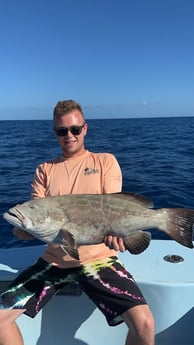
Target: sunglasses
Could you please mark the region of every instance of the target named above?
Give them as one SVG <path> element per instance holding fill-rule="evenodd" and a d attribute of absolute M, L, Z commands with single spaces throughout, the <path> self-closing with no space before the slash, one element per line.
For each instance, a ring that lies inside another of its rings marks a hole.
<path fill-rule="evenodd" d="M 54 128 L 56 135 L 60 137 L 68 135 L 67 134 L 69 130 L 73 135 L 80 135 L 85 124 L 81 125 L 83 126 L 76 126 L 76 125 L 68 127 L 64 127 Z"/>

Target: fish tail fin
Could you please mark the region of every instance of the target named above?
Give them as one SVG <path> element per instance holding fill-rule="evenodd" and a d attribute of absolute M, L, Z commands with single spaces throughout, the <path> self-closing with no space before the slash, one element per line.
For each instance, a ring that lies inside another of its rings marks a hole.
<path fill-rule="evenodd" d="M 193 234 L 194 214 L 194 210 L 183 208 L 175 208 L 173 209 L 168 209 L 168 215 L 167 219 L 166 228 L 165 232 L 173 239 L 182 245 L 187 247 L 189 248 L 193 248 Z M 167 210 L 164 209 L 165 213 Z"/>
<path fill-rule="evenodd" d="M 133 233 L 128 236 L 123 238 L 123 241 L 126 249 L 132 254 L 139 254 L 143 252 L 149 246 L 151 239 L 151 234 L 150 232 L 142 231 L 138 231 Z"/>

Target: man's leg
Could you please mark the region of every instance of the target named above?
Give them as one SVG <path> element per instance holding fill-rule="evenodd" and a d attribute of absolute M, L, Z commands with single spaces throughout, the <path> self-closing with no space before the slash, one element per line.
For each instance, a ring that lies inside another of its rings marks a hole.
<path fill-rule="evenodd" d="M 26 310 L 17 309 L 13 309 L 11 310 L 0 310 L 0 345 L 24 345 L 23 341 L 22 336 L 18 327 L 14 320 L 24 312 Z"/>
<path fill-rule="evenodd" d="M 26 311 L 26 316 L 35 317 L 36 315 L 44 306 L 57 292 L 71 281 L 74 273 L 76 277 L 76 274 L 77 269 L 74 269 L 72 274 L 72 269 L 63 269 L 53 266 L 45 261 L 40 257 L 37 262 L 22 272 L 17 277 L 0 296 L 0 345 L 23 345 L 23 342 L 21 334 L 15 322 L 16 318 Z M 14 309 L 17 304 L 18 302 L 24 309 Z"/>
<path fill-rule="evenodd" d="M 155 344 L 154 339 L 154 322 L 153 317 L 149 308 L 147 305 L 140 305 L 131 308 L 125 312 L 122 316 L 123 319 L 127 325 L 129 329 L 125 345 L 153 345 Z"/>

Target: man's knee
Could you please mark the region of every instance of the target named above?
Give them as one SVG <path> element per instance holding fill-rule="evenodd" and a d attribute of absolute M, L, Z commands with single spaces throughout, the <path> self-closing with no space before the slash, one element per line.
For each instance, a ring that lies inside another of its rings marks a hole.
<path fill-rule="evenodd" d="M 17 319 L 17 317 L 18 317 L 25 312 L 25 309 L 2 309 L 4 310 L 0 310 L 0 328 L 5 326 L 11 323 Z"/>
<path fill-rule="evenodd" d="M 23 339 L 20 331 L 16 323 L 15 322 L 11 322 L 5 325 L 7 326 L 5 327 L 0 326 L 0 345 L 24 345 Z"/>
<path fill-rule="evenodd" d="M 152 315 L 151 312 L 148 312 L 147 314 L 143 316 L 140 325 L 138 325 L 137 330 L 136 328 L 138 334 L 141 338 L 145 337 L 145 333 L 146 334 L 151 336 L 154 335 L 155 330 L 154 327 L 154 320 Z"/>
<path fill-rule="evenodd" d="M 139 305 L 127 310 L 122 316 L 124 321 L 128 325 L 129 329 L 133 328 L 134 330 L 140 337 L 146 333 L 154 334 L 154 320 L 151 312 L 148 306 L 146 305 Z"/>

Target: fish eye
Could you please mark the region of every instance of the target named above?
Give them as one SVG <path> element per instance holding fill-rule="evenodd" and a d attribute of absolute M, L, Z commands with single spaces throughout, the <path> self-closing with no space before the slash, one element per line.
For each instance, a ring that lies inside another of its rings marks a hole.
<path fill-rule="evenodd" d="M 36 209 L 38 207 L 36 205 L 32 205 L 31 204 L 30 209 Z"/>

